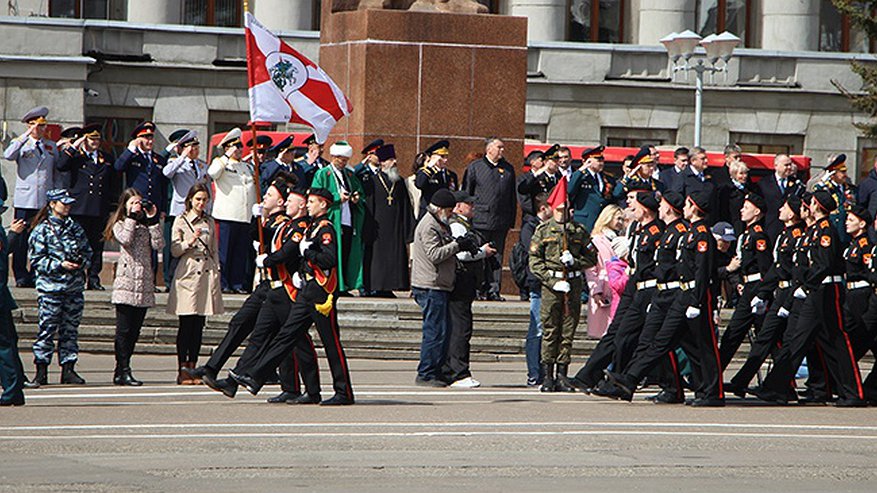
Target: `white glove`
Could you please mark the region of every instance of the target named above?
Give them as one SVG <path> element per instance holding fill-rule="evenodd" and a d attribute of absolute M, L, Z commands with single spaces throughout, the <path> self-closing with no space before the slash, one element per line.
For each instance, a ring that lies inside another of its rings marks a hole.
<path fill-rule="evenodd" d="M 268 255 L 263 253 L 263 254 L 258 255 L 255 260 L 257 268 L 264 268 L 264 262 Z"/>
<path fill-rule="evenodd" d="M 310 246 L 313 242 L 308 240 L 302 239 L 299 244 L 299 247 L 301 255 L 304 256 L 305 252 Z"/>
<path fill-rule="evenodd" d="M 128 150 L 132 153 L 136 153 L 137 149 L 137 145 L 134 139 L 133 141 L 130 141 L 128 146 L 127 147 Z"/>
<path fill-rule="evenodd" d="M 752 309 L 752 314 L 760 315 L 765 313 L 767 304 L 766 301 L 756 296 L 751 301 L 750 305 Z"/>
<path fill-rule="evenodd" d="M 252 206 L 251 213 L 252 211 L 252 216 L 257 218 L 262 217 L 263 207 L 261 203 L 257 203 Z"/>
<path fill-rule="evenodd" d="M 561 255 L 560 260 L 562 264 L 568 267 L 571 267 L 574 263 L 574 258 L 569 250 L 564 250 Z"/>
<path fill-rule="evenodd" d="M 260 251 L 261 246 L 259 241 L 253 241 L 252 244 L 253 248 L 255 252 L 259 253 Z"/>
<path fill-rule="evenodd" d="M 171 143 L 167 145 L 165 149 L 168 154 L 173 154 L 176 148 L 177 144 L 175 143 Z"/>
<path fill-rule="evenodd" d="M 689 306 L 686 310 L 685 315 L 687 319 L 693 319 L 698 317 L 701 313 L 701 312 L 700 308 Z"/>
<path fill-rule="evenodd" d="M 795 290 L 795 291 L 793 295 L 795 298 L 800 299 L 806 299 L 807 293 L 803 290 L 804 289 L 800 287 Z"/>
<path fill-rule="evenodd" d="M 790 312 L 784 308 L 782 306 L 777 312 L 777 316 L 781 318 L 787 318 L 790 316 Z"/>
<path fill-rule="evenodd" d="M 554 285 L 552 289 L 557 292 L 568 293 L 570 292 L 571 288 L 570 284 L 566 281 L 562 280 L 563 281 L 557 281 Z"/>
<path fill-rule="evenodd" d="M 304 285 L 304 280 L 303 280 L 298 272 L 295 272 L 292 277 L 292 280 L 293 284 L 297 289 L 301 289 Z"/>

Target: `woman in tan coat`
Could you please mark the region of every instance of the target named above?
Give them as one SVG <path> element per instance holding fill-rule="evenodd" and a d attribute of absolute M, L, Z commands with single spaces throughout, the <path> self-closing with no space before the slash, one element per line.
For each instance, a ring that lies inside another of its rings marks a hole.
<path fill-rule="evenodd" d="M 164 245 L 162 229 L 159 223 L 158 211 L 155 204 L 147 203 L 145 209 L 142 195 L 136 189 L 130 188 L 122 192 L 117 209 L 108 222 L 104 235 L 107 242 L 114 239 L 120 244 L 120 255 L 117 263 L 111 300 L 116 309 L 116 323 L 115 346 L 116 367 L 113 380 L 115 385 L 139 386 L 143 383 L 133 377 L 130 366 L 130 361 L 143 324 L 147 309 L 155 305 L 155 285 L 151 262 L 153 251 L 161 250 Z"/>
<path fill-rule="evenodd" d="M 221 314 L 224 310 L 220 285 L 220 273 L 215 220 L 205 212 L 210 197 L 208 186 L 202 182 L 192 187 L 186 197 L 184 214 L 177 217 L 173 224 L 171 234 L 171 254 L 179 260 L 168 299 L 167 312 L 179 316 L 179 328 L 176 342 L 179 368 L 195 368 L 202 340 L 202 334 L 207 315 Z M 177 380 L 177 384 L 200 384 L 180 369 Z"/>

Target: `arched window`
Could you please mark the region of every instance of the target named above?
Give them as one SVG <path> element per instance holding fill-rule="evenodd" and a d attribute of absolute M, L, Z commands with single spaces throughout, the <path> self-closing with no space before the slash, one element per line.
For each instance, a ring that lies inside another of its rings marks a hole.
<path fill-rule="evenodd" d="M 605 43 L 622 43 L 624 39 L 625 0 L 571 0 L 570 5 L 568 35 L 568 39 L 572 41 L 598 42 Z"/>

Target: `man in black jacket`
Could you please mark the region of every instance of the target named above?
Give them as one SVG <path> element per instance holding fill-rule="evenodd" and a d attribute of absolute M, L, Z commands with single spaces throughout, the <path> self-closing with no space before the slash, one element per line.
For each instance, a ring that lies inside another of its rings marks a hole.
<path fill-rule="evenodd" d="M 462 188 L 475 198 L 475 215 L 473 226 L 476 231 L 498 251 L 496 256 L 497 262 L 492 262 L 488 268 L 489 288 L 486 293 L 482 292 L 483 297 L 491 301 L 504 301 L 500 294 L 503 256 L 507 233 L 514 223 L 516 215 L 516 190 L 514 167 L 503 158 L 504 145 L 501 139 L 490 137 L 485 140 L 485 156 L 469 164 L 464 175 Z"/>
<path fill-rule="evenodd" d="M 776 240 L 783 228 L 783 224 L 778 218 L 779 210 L 789 194 L 796 194 L 803 191 L 802 185 L 795 176 L 797 169 L 795 164 L 788 154 L 780 153 L 775 156 L 774 163 L 774 174 L 762 178 L 758 183 L 758 192 L 764 199 L 766 206 L 764 221 L 766 230 L 771 242 Z"/>

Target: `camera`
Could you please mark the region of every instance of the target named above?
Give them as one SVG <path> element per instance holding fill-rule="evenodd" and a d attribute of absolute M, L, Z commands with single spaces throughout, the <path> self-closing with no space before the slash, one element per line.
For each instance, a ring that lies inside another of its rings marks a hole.
<path fill-rule="evenodd" d="M 148 200 L 150 199 L 143 198 L 140 202 L 143 209 L 148 209 L 152 207 L 153 205 L 152 201 Z"/>

